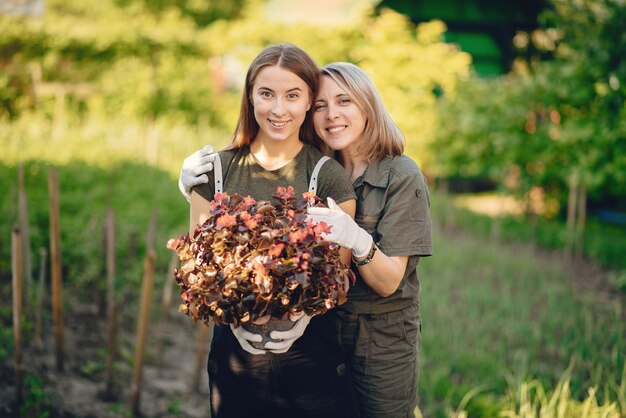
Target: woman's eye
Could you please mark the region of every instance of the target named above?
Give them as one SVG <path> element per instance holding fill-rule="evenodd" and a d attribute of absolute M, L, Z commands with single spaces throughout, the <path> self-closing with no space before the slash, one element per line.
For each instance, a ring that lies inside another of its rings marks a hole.
<path fill-rule="evenodd" d="M 339 101 L 340 104 L 347 104 L 351 103 L 351 100 L 348 98 L 341 98 Z"/>
<path fill-rule="evenodd" d="M 260 93 L 261 97 L 267 98 L 271 97 L 271 94 L 269 92 L 265 91 L 261 92 Z"/>
<path fill-rule="evenodd" d="M 294 93 L 288 94 L 288 99 L 293 100 L 297 99 L 299 97 L 298 94 Z"/>
<path fill-rule="evenodd" d="M 327 106 L 323 103 L 319 103 L 314 105 L 314 111 L 318 111 L 323 109 Z"/>

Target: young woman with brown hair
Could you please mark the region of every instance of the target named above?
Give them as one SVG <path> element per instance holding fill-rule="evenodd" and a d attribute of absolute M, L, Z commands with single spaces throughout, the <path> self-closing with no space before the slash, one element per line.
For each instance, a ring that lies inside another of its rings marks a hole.
<path fill-rule="evenodd" d="M 254 349 L 248 341 L 260 341 L 260 337 L 237 327 L 215 326 L 208 364 L 211 410 L 213 418 L 236 417 L 352 417 L 356 415 L 351 387 L 337 339 L 335 310 L 322 315 L 307 319 L 301 337 L 282 350 L 268 351 Z M 227 149 L 219 152 L 223 190 L 231 194 L 249 195 L 258 200 L 271 200 L 277 186 L 293 186 L 297 196 L 308 190 L 308 181 L 316 164 L 324 155 L 311 144 L 313 140 L 310 109 L 318 88 L 319 69 L 307 53 L 291 44 L 268 46 L 254 59 L 247 73 L 241 104 L 239 120 L 232 143 Z M 338 200 L 340 206 L 349 213 L 354 213 L 355 193 L 337 161 L 329 160 L 317 178 L 317 196 Z M 193 187 L 191 197 L 190 231 L 207 219 L 215 190 L 214 171 L 207 174 L 208 182 Z M 347 263 L 350 255 L 346 250 Z"/>

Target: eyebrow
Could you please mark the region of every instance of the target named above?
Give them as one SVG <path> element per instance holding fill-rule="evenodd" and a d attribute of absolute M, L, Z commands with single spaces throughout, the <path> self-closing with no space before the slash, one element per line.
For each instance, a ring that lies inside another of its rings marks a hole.
<path fill-rule="evenodd" d="M 334 98 L 346 97 L 351 98 L 351 96 L 346 93 L 341 93 L 336 95 L 335 94 Z M 320 98 L 316 98 L 315 101 L 327 101 L 324 99 Z"/>
<path fill-rule="evenodd" d="M 287 93 L 295 91 L 299 91 L 302 92 L 303 90 L 298 87 L 297 87 L 287 90 Z M 267 90 L 273 92 L 274 92 L 274 90 L 270 88 L 262 86 L 261 86 L 257 89 L 262 90 L 260 89 Z"/>

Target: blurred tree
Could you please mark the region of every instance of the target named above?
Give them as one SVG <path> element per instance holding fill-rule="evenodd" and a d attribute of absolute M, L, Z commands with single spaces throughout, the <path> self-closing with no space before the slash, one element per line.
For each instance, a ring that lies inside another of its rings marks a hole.
<path fill-rule="evenodd" d="M 587 194 L 597 197 L 608 194 L 622 194 L 626 187 L 626 80 L 626 40 L 623 29 L 626 25 L 626 7 L 616 0 L 584 0 L 576 1 L 554 0 L 554 9 L 544 17 L 544 28 L 533 35 L 535 42 L 553 51 L 553 60 L 533 62 L 515 73 L 491 80 L 472 80 L 460 88 L 457 97 L 448 96 L 441 102 L 443 115 L 433 150 L 438 158 L 438 173 L 443 176 L 472 174 L 485 175 L 502 182 L 507 173 L 514 172 L 516 181 L 509 183 L 520 196 L 528 196 L 534 188 L 539 188 L 568 208 L 569 222 L 573 226 L 576 212 L 582 217 L 579 223 L 584 224 Z M 465 121 L 455 125 L 454 120 Z"/>
<path fill-rule="evenodd" d="M 153 13 L 160 14 L 173 9 L 178 10 L 182 15 L 192 18 L 198 27 L 204 27 L 215 21 L 220 19 L 229 20 L 240 18 L 250 0 L 116 0 L 115 3 L 124 8 L 137 3 L 141 5 Z"/>
<path fill-rule="evenodd" d="M 14 70 L 15 76 L 2 82 L 15 88 L 5 90 L 1 101 L 5 117 L 16 118 L 22 112 L 34 110 L 46 112 L 54 118 L 56 108 L 70 106 L 72 117 L 97 112 L 117 118 L 144 119 L 167 118 L 188 123 L 207 123 L 214 127 L 229 130 L 235 125 L 242 82 L 249 62 L 264 47 L 271 43 L 292 42 L 304 48 L 321 64 L 333 61 L 350 61 L 363 66 L 372 77 L 393 115 L 407 136 L 409 153 L 423 165 L 428 166 L 431 160 L 426 145 L 433 137 L 437 116 L 435 110 L 436 96 L 453 90 L 458 79 L 469 75 L 470 56 L 443 41 L 446 26 L 438 21 L 414 25 L 405 16 L 389 10 L 374 11 L 373 6 L 363 11 L 360 19 L 348 25 L 323 26 L 304 23 L 288 24 L 265 18 L 268 12 L 264 0 L 242 0 L 239 7 L 228 8 L 224 2 L 207 2 L 205 11 L 213 10 L 219 18 L 206 25 L 188 13 L 192 7 L 199 7 L 200 3 L 189 0 L 106 0 L 100 1 L 50 0 L 46 14 L 42 21 L 1 19 L 10 29 L 0 42 L 0 54 Z M 37 91 L 37 84 L 55 83 L 66 91 L 59 107 L 57 97 L 43 98 L 28 94 L 29 90 Z M 74 95 L 67 84 L 90 83 L 93 94 L 86 97 Z M 33 66 L 40 69 L 40 81 L 33 81 L 28 69 Z"/>
<path fill-rule="evenodd" d="M 432 159 L 428 147 L 433 138 L 438 117 L 435 104 L 438 95 L 453 92 L 459 79 L 469 76 L 470 56 L 461 52 L 454 46 L 443 41 L 445 26 L 441 21 L 428 22 L 415 26 L 404 16 L 390 10 L 383 10 L 379 16 L 364 25 L 363 36 L 351 51 L 348 60 L 359 64 L 369 74 L 380 91 L 392 115 L 407 137 L 407 153 L 417 160 L 424 170 L 432 166 Z"/>

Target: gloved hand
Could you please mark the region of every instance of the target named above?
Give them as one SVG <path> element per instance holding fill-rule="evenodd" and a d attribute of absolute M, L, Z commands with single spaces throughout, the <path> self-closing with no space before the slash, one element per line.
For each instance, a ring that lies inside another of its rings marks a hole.
<path fill-rule="evenodd" d="M 371 248 L 373 241 L 372 236 L 363 229 L 347 214 L 340 208 L 332 198 L 328 197 L 328 208 L 316 207 L 309 207 L 307 210 L 308 215 L 307 219 L 311 219 L 315 222 L 324 222 L 331 227 L 331 231 L 324 234 L 324 239 L 337 244 L 345 248 L 351 249 L 354 257 L 361 258 L 367 256 Z"/>
<path fill-rule="evenodd" d="M 263 354 L 267 351 L 254 348 L 249 342 L 262 342 L 262 335 L 252 333 L 246 330 L 242 326 L 236 327 L 230 324 L 231 329 L 235 337 L 239 343 L 242 349 L 253 355 Z"/>
<path fill-rule="evenodd" d="M 294 342 L 303 335 L 311 319 L 311 317 L 302 312 L 298 314 L 290 314 L 290 320 L 295 322 L 294 326 L 290 329 L 286 331 L 272 331 L 270 334 L 270 339 L 279 341 L 270 341 L 265 344 L 264 348 L 276 354 L 284 353 L 287 352 Z"/>
<path fill-rule="evenodd" d="M 188 202 L 191 203 L 191 190 L 194 186 L 208 182 L 208 177 L 205 173 L 213 169 L 213 162 L 215 158 L 213 146 L 208 145 L 203 148 L 193 153 L 184 160 L 180 174 L 178 183 L 179 189 Z"/>

